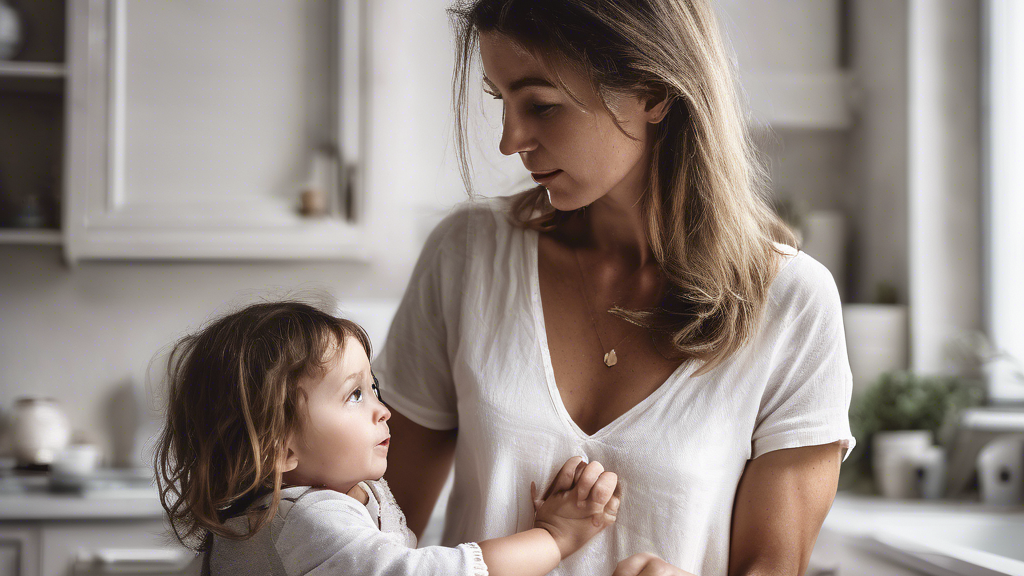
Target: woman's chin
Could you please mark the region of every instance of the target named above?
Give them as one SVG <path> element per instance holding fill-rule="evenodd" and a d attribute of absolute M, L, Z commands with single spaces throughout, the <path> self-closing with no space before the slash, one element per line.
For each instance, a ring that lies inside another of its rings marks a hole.
<path fill-rule="evenodd" d="M 585 199 L 573 194 L 562 192 L 556 190 L 548 189 L 548 200 L 554 209 L 564 212 L 569 212 L 577 210 L 586 206 L 590 203 Z"/>

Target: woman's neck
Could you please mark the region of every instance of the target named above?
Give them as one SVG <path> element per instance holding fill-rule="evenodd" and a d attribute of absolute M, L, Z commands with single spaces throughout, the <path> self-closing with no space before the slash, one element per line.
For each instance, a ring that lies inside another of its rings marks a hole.
<path fill-rule="evenodd" d="M 581 214 L 580 228 L 575 232 L 583 243 L 604 254 L 624 261 L 638 268 L 648 264 L 653 256 L 646 232 L 646 228 L 640 202 L 643 187 L 637 186 L 627 190 L 613 190 L 587 207 Z"/>

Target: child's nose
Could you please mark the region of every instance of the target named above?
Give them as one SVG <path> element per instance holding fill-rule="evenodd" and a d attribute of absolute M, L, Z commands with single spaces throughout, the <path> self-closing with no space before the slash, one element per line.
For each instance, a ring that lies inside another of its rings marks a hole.
<path fill-rule="evenodd" d="M 378 418 L 377 422 L 385 422 L 389 420 L 391 416 L 391 414 L 387 407 L 381 402 L 378 414 Z"/>

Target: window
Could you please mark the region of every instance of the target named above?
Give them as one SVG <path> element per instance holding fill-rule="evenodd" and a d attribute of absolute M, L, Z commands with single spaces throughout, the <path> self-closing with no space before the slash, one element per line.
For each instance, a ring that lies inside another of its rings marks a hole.
<path fill-rule="evenodd" d="M 987 328 L 994 345 L 1018 360 L 1024 361 L 1024 137 L 1024 110 L 1019 103 L 1024 102 L 1024 33 L 1024 3 L 1019 0 L 988 0 L 984 16 L 986 51 L 984 94 L 986 117 L 984 143 L 986 150 L 985 185 L 986 193 L 986 237 L 987 267 L 985 297 Z M 1019 366 L 1011 362 L 998 362 L 990 391 L 994 400 L 1024 400 L 1024 382 L 1016 383 Z"/>

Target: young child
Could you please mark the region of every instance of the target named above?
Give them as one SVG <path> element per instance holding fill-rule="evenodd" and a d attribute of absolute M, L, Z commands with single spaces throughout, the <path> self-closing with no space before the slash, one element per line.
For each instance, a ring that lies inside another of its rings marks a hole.
<path fill-rule="evenodd" d="M 370 342 L 361 327 L 300 302 L 256 304 L 224 317 L 176 343 L 168 364 L 169 405 L 155 463 L 161 498 L 178 540 L 205 553 L 204 571 L 217 575 L 252 574 L 294 575 L 303 574 L 390 575 L 440 574 L 541 576 L 614 521 L 620 501 L 615 494 L 617 477 L 574 458 L 565 463 L 543 498 L 531 483 L 536 527 L 505 537 L 449 548 L 438 546 L 415 549 L 416 541 L 382 477 L 387 465 L 389 411 L 380 399 L 375 377 L 370 373 Z"/>

